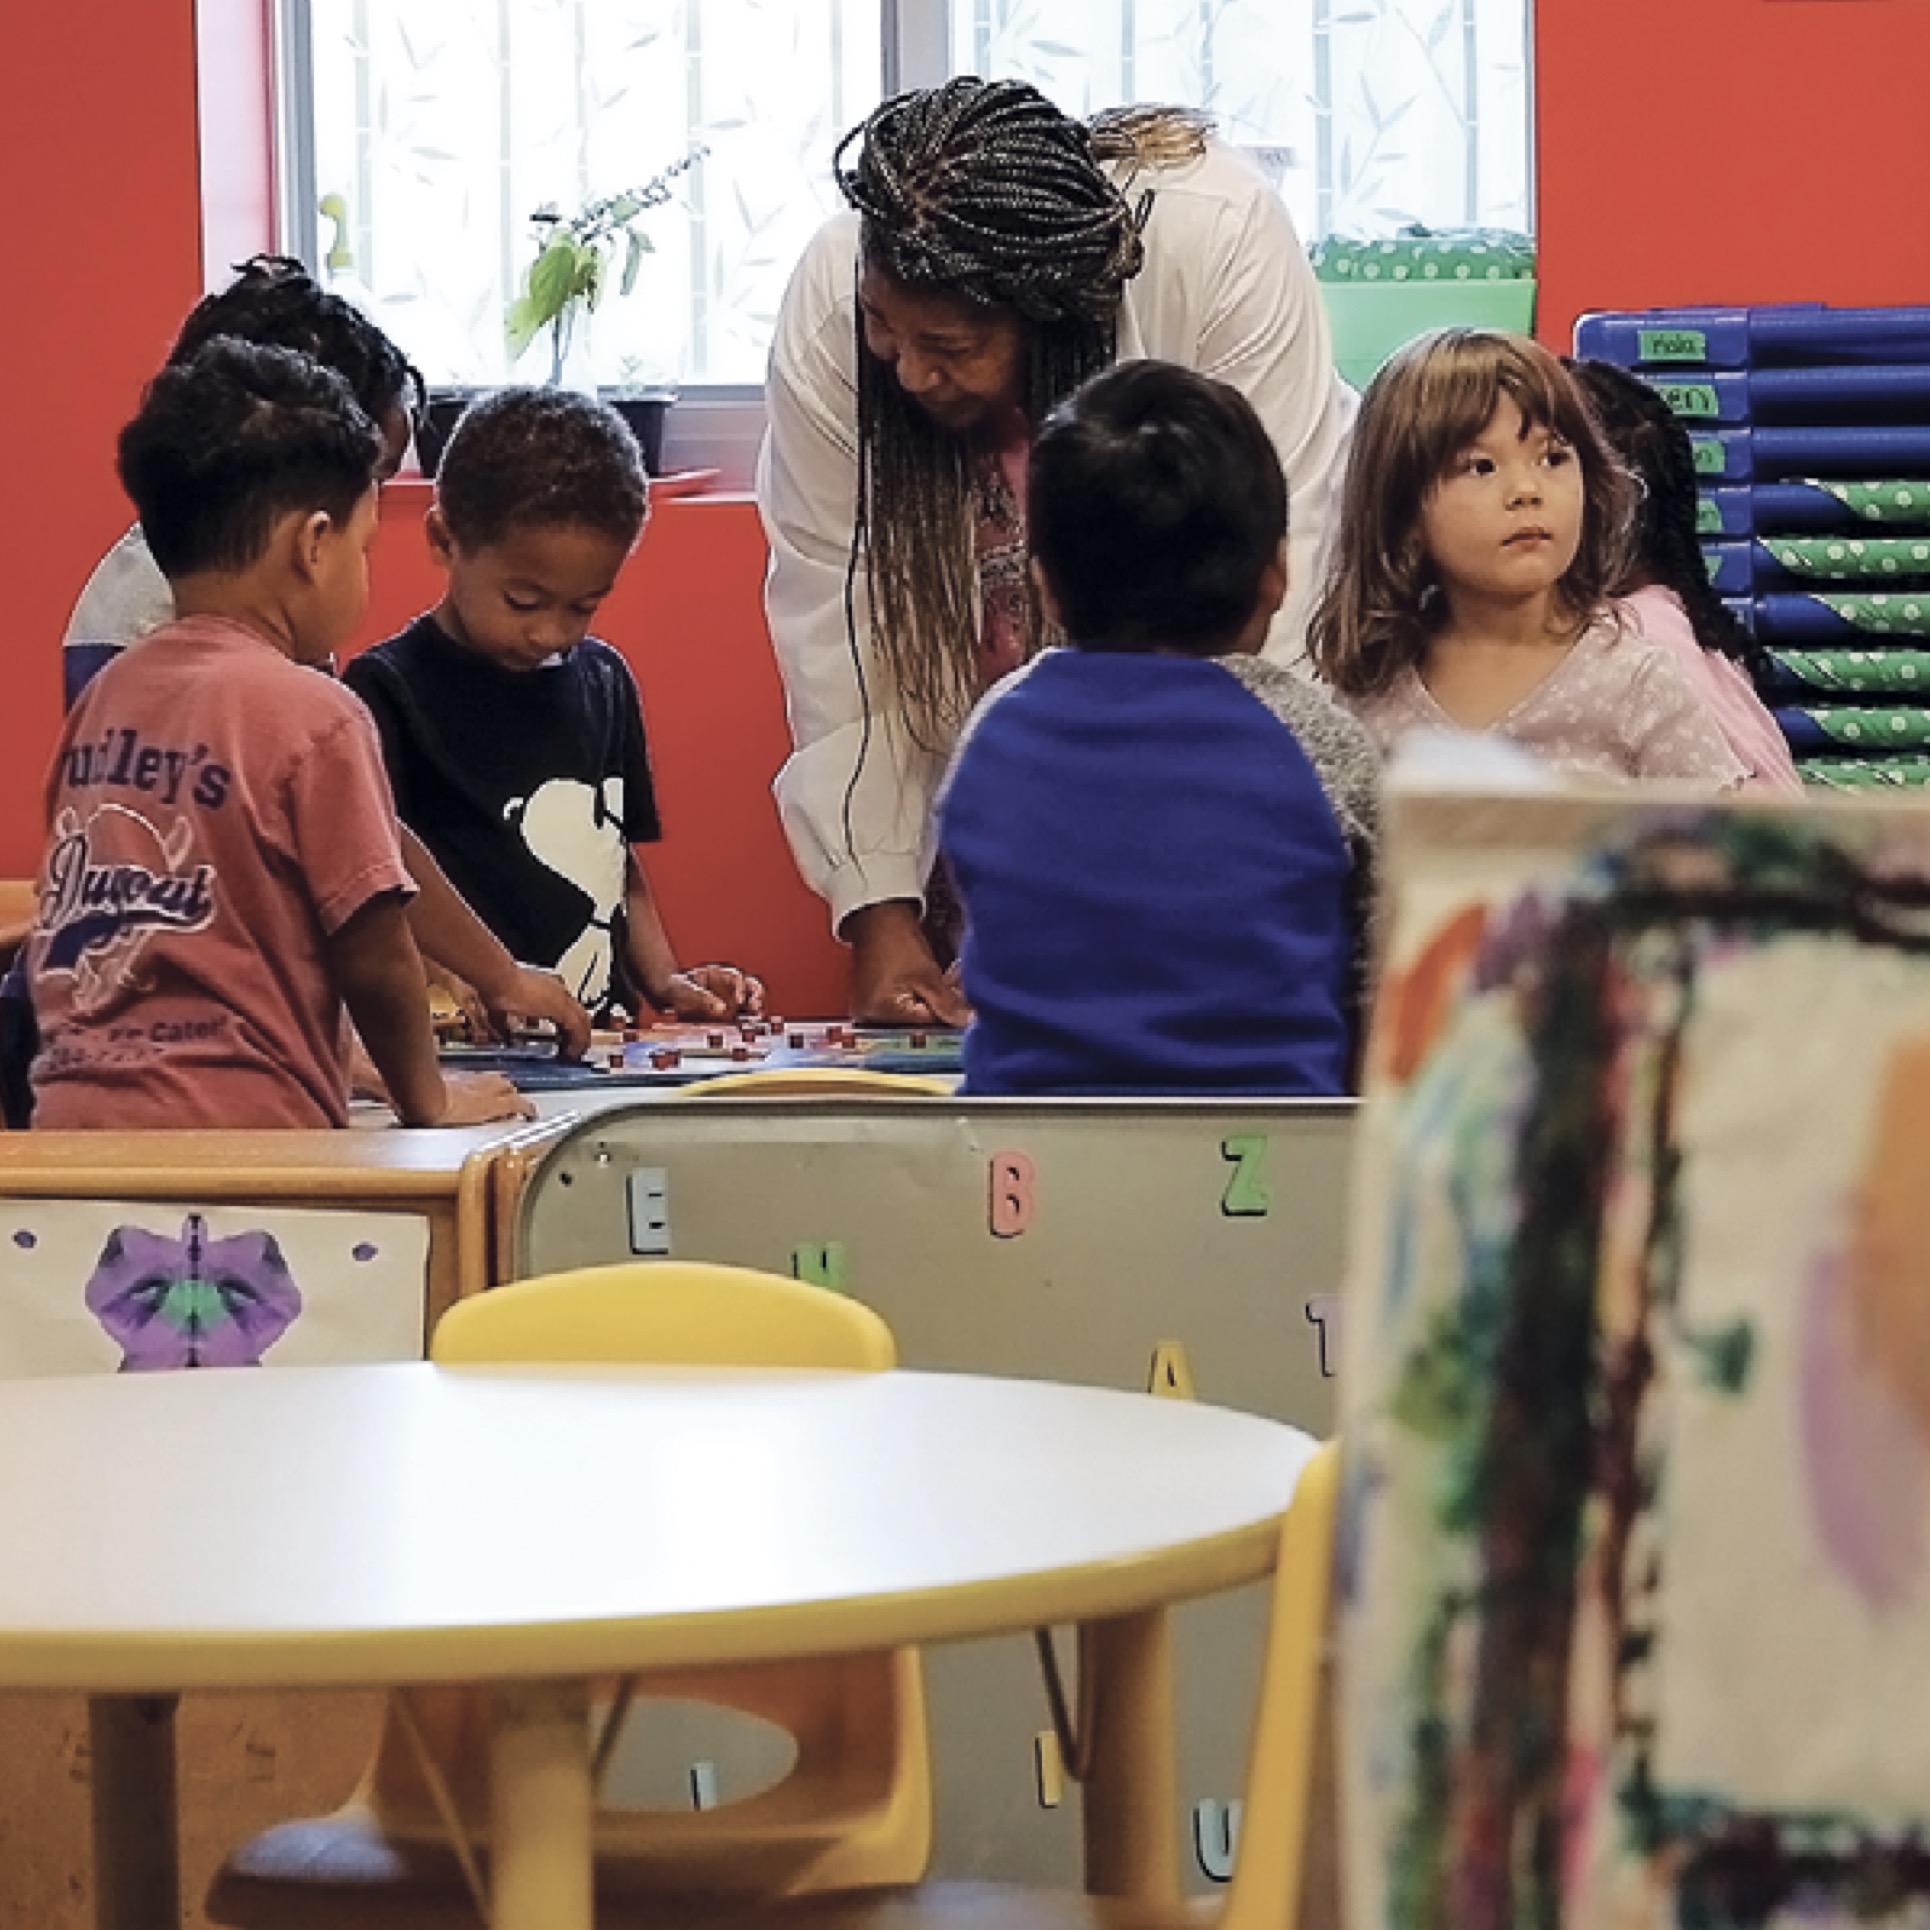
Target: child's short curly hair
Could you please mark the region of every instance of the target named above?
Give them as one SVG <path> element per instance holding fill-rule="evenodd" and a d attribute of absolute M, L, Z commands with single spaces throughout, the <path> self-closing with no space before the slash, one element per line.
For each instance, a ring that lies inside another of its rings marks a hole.
<path fill-rule="evenodd" d="M 617 412 L 589 397 L 553 387 L 510 387 L 480 398 L 462 415 L 443 454 L 436 478 L 437 500 L 452 540 L 466 549 L 497 545 L 514 526 L 583 526 L 607 535 L 628 548 L 640 535 L 648 510 L 647 472 L 635 436 Z"/>
<path fill-rule="evenodd" d="M 341 375 L 304 353 L 217 336 L 185 363 L 170 363 L 148 384 L 138 413 L 118 438 L 118 468 L 155 561 L 170 580 L 207 571 L 243 571 L 262 554 L 277 523 L 289 513 L 321 511 L 344 525 L 375 481 L 384 448 L 382 436 Z"/>
<path fill-rule="evenodd" d="M 210 341 L 224 335 L 264 346 L 298 350 L 344 377 L 364 411 L 381 426 L 392 410 L 414 419 L 422 407 L 426 388 L 420 373 L 381 328 L 353 304 L 319 284 L 301 261 L 264 253 L 239 264 L 229 285 L 201 299 L 185 319 L 168 358 L 171 363 L 186 364 Z"/>

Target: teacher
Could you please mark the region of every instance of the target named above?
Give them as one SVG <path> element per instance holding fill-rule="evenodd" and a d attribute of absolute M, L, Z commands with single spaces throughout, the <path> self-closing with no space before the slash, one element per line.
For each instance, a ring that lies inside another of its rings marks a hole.
<path fill-rule="evenodd" d="M 786 291 L 773 342 L 757 493 L 772 553 L 766 603 L 795 745 L 774 789 L 798 866 L 853 952 L 852 1016 L 871 1023 L 961 1023 L 968 1014 L 933 942 L 934 796 L 964 719 L 985 688 L 1036 650 L 1039 630 L 1025 567 L 1025 462 L 1036 425 L 1085 378 L 1120 359 L 1160 357 L 1231 383 L 1250 399 L 1278 449 L 1290 486 L 1291 590 L 1266 646 L 1281 661 L 1298 662 L 1354 398 L 1336 376 L 1319 292 L 1283 203 L 1259 173 L 1185 109 L 1129 107 L 1077 123 L 1025 83 L 964 78 L 890 99 L 839 144 L 834 173 L 848 207 L 812 240 Z"/>

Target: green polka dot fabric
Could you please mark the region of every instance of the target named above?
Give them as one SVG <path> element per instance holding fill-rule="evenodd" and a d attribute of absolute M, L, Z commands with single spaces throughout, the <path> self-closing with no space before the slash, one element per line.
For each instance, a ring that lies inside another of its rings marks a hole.
<path fill-rule="evenodd" d="M 1878 752 L 1930 749 L 1930 713 L 1922 709 L 1884 706 L 1854 707 L 1805 705 L 1800 712 L 1827 741 L 1851 750 Z"/>
<path fill-rule="evenodd" d="M 1930 590 L 1920 594 L 1844 593 L 1814 591 L 1816 600 L 1853 628 L 1873 635 L 1930 636 Z"/>
<path fill-rule="evenodd" d="M 1930 788 L 1930 757 L 1906 757 L 1893 759 L 1854 757 L 1832 757 L 1800 762 L 1798 772 L 1806 785 L 1821 789 L 1855 791 L 1885 788 Z"/>
<path fill-rule="evenodd" d="M 1820 479 L 1804 479 L 1805 485 L 1832 496 L 1860 518 L 1875 524 L 1930 525 L 1930 480 L 1898 479 L 1854 482 Z"/>
<path fill-rule="evenodd" d="M 1894 647 L 1875 651 L 1774 649 L 1769 656 L 1785 681 L 1810 690 L 1859 695 L 1919 696 L 1930 701 L 1930 651 Z"/>
<path fill-rule="evenodd" d="M 1930 536 L 1920 538 L 1796 537 L 1762 536 L 1758 540 L 1784 569 L 1805 577 L 1842 581 L 1909 580 L 1930 576 Z"/>
<path fill-rule="evenodd" d="M 1392 238 L 1371 240 L 1331 235 L 1314 244 L 1309 253 L 1318 280 L 1356 283 L 1514 280 L 1532 277 L 1535 271 L 1533 238 L 1515 231 L 1496 229 L 1429 230 L 1413 225 Z"/>

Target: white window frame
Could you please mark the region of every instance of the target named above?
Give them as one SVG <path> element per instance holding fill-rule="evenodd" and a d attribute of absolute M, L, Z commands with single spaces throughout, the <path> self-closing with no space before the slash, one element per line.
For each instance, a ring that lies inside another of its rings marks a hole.
<path fill-rule="evenodd" d="M 277 247 L 317 267 L 322 249 L 314 186 L 313 88 L 310 67 L 310 0 L 274 0 L 270 7 L 273 65 Z M 764 425 L 763 393 L 760 385 L 686 382 L 666 423 L 664 459 L 666 470 L 706 468 L 717 472 L 717 487 L 728 491 L 749 489 Z M 954 8 L 971 8 L 976 0 L 879 0 L 881 36 L 881 98 L 908 88 L 938 85 L 950 76 Z M 1531 143 L 1526 193 L 1532 210 L 1534 191 Z M 1532 117 L 1532 72 L 1523 75 Z M 1531 61 L 1531 39 L 1523 58 Z"/>

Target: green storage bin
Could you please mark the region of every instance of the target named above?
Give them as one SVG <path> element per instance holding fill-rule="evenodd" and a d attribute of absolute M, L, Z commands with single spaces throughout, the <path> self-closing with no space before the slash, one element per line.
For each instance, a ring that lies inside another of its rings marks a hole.
<path fill-rule="evenodd" d="M 1310 251 L 1330 319 L 1339 373 L 1356 388 L 1364 388 L 1389 355 L 1416 336 L 1444 325 L 1479 326 L 1528 333 L 1533 329 L 1536 284 L 1532 240 L 1507 231 L 1475 230 L 1435 233 L 1412 228 L 1391 239 L 1363 241 L 1331 236 Z"/>

